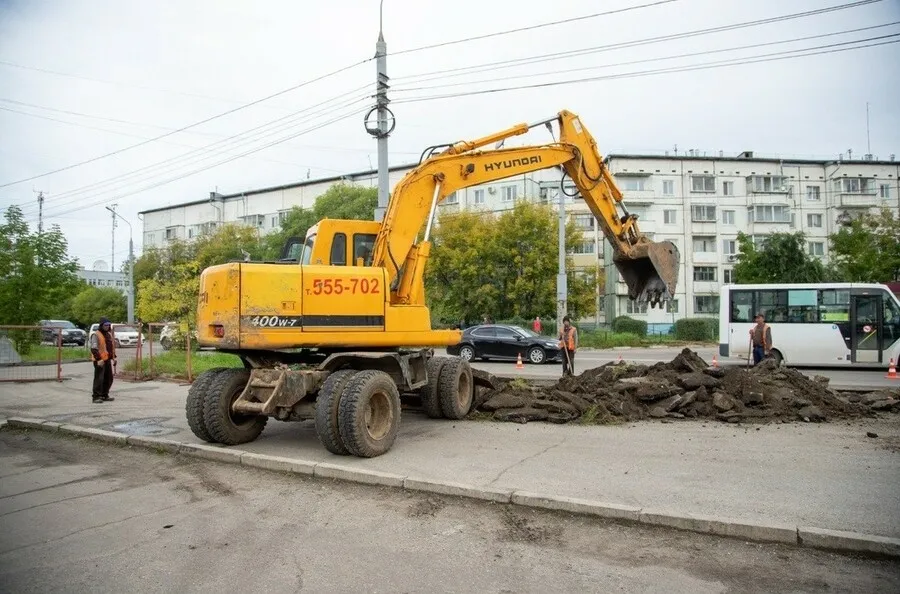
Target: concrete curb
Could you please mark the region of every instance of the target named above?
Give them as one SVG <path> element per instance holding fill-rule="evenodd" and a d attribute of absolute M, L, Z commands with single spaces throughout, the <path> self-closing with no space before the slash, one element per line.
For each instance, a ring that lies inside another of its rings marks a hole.
<path fill-rule="evenodd" d="M 690 514 L 682 514 L 643 509 L 639 507 L 509 489 L 485 488 L 456 483 L 409 477 L 337 464 L 315 462 L 248 452 L 227 447 L 182 442 L 145 436 L 131 436 L 111 431 L 56 423 L 39 419 L 11 417 L 0 421 L 0 426 L 66 433 L 105 442 L 153 449 L 210 460 L 256 468 L 338 480 L 510 504 L 524 507 L 567 512 L 650 526 L 658 526 L 693 532 L 760 542 L 786 544 L 845 553 L 877 555 L 883 557 L 900 558 L 900 538 L 896 538 L 809 527 L 756 523 Z"/>

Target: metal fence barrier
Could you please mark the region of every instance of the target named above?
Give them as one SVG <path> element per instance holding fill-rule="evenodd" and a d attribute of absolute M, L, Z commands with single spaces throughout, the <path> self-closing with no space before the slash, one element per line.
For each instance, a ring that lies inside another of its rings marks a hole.
<path fill-rule="evenodd" d="M 51 327 L 6 325 L 0 327 L 0 382 L 63 381 L 63 358 L 84 358 L 84 347 L 64 347 L 62 328 Z"/>

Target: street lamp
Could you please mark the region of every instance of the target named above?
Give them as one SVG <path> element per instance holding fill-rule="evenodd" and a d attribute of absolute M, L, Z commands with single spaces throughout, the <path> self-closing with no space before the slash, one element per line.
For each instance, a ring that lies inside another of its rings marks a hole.
<path fill-rule="evenodd" d="M 127 295 L 127 311 L 128 323 L 134 324 L 135 289 L 134 284 L 134 272 L 133 233 L 132 226 L 128 220 L 123 217 L 108 205 L 106 209 L 113 213 L 113 215 L 117 217 L 127 224 L 129 228 L 129 289 Z"/>

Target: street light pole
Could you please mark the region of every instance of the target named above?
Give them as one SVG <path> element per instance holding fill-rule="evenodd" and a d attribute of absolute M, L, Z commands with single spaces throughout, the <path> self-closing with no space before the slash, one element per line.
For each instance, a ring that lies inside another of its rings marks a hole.
<path fill-rule="evenodd" d="M 388 137 L 394 126 L 388 126 L 388 115 L 394 116 L 387 107 L 389 102 L 387 97 L 388 79 L 386 61 L 387 50 L 383 32 L 383 0 L 380 1 L 379 8 L 379 33 L 376 45 L 376 94 L 377 128 L 368 132 L 377 138 L 378 186 L 377 207 L 373 217 L 377 221 L 382 221 L 388 205 L 390 188 L 389 189 L 389 180 Z"/>
<path fill-rule="evenodd" d="M 129 229 L 129 288 L 127 294 L 127 311 L 128 323 L 133 324 L 134 322 L 135 295 L 134 278 L 134 266 L 133 235 L 132 226 L 128 220 L 123 217 L 112 208 L 105 207 L 113 213 L 114 217 L 118 217 L 128 225 Z"/>
<path fill-rule="evenodd" d="M 564 315 L 567 315 L 567 288 L 566 263 L 565 238 L 566 215 L 565 212 L 565 194 L 563 190 L 563 181 L 561 180 L 558 195 L 559 227 L 558 231 L 559 253 L 559 265 L 557 279 L 557 329 L 562 328 Z"/>

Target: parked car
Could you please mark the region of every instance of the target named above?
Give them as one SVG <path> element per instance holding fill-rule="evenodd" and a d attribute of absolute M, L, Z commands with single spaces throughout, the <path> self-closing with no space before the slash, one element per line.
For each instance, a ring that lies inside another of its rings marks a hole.
<path fill-rule="evenodd" d="M 80 346 L 84 346 L 86 339 L 86 333 L 71 322 L 66 320 L 41 320 L 40 325 L 42 326 L 41 337 L 42 342 L 49 342 L 57 345 L 59 333 L 62 332 L 62 344 L 76 344 Z"/>
<path fill-rule="evenodd" d="M 470 361 L 476 358 L 484 360 L 517 360 L 520 353 L 524 361 L 536 364 L 561 360 L 562 353 L 555 338 L 541 335 L 519 326 L 496 324 L 484 324 L 465 329 L 459 343 L 447 348 L 448 354 Z"/>
<path fill-rule="evenodd" d="M 178 336 L 180 334 L 177 323 L 169 323 L 164 326 L 159 335 L 159 340 L 161 345 L 164 350 L 168 350 L 172 348 L 173 344 L 173 340 L 179 339 L 183 339 L 183 336 Z M 196 343 L 198 336 L 197 331 L 193 330 L 191 332 L 191 338 L 192 342 Z"/>
<path fill-rule="evenodd" d="M 131 346 L 137 346 L 140 341 L 141 345 L 146 340 L 145 336 L 139 333 L 135 327 L 125 324 L 112 324 L 112 329 L 115 345 L 116 347 Z M 99 328 L 99 324 L 95 323 L 90 328 L 90 336 Z"/>

